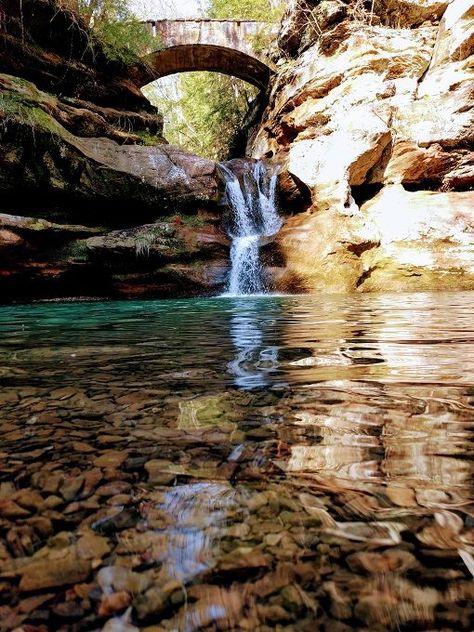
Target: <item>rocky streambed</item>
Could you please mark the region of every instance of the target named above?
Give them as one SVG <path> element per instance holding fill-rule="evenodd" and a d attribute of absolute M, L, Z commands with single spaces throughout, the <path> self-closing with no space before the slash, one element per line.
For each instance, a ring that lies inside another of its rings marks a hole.
<path fill-rule="evenodd" d="M 82 304 L 3 308 L 0 312 L 1 402 L 0 559 L 0 629 L 32 632 L 115 631 L 315 630 L 471 630 L 473 617 L 473 541 L 472 472 L 473 340 L 465 325 L 473 309 L 469 294 L 406 296 L 407 310 L 394 297 L 336 300 L 323 304 L 304 298 L 233 299 Z"/>

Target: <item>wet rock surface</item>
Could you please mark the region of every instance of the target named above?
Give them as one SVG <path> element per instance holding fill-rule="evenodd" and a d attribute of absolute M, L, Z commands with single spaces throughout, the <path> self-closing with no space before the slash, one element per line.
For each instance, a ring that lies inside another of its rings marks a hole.
<path fill-rule="evenodd" d="M 472 307 L 467 294 L 411 297 L 406 313 L 393 297 L 361 304 L 339 299 L 331 307 L 295 299 L 270 299 L 262 313 L 261 300 L 195 302 L 68 305 L 4 308 L 0 311 L 1 405 L 0 558 L 1 629 L 37 631 L 124 630 L 367 630 L 472 630 L 473 508 L 471 500 L 473 383 L 472 336 L 463 327 Z"/>

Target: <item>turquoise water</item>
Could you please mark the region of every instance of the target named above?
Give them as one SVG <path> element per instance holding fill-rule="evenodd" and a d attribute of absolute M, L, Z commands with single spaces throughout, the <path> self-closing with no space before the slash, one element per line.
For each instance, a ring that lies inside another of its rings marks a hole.
<path fill-rule="evenodd" d="M 115 625 L 132 630 L 472 630 L 474 523 L 472 499 L 474 391 L 474 294 L 467 293 L 302 297 L 251 297 L 139 302 L 53 303 L 0 307 L 1 460 L 0 525 L 1 594 L 5 596 L 4 630 L 30 624 L 46 630 L 93 630 Z"/>

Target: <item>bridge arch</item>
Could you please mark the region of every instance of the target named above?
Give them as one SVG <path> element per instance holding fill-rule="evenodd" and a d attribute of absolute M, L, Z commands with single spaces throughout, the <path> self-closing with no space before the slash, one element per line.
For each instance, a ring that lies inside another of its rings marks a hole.
<path fill-rule="evenodd" d="M 253 85 L 262 90 L 266 90 L 272 73 L 271 69 L 265 64 L 257 59 L 237 50 L 208 44 L 190 44 L 186 45 L 175 46 L 152 53 L 146 56 L 145 60 L 153 75 L 153 80 L 179 73 L 193 71 L 203 71 L 218 72 L 239 78 Z"/>
<path fill-rule="evenodd" d="M 157 45 L 155 50 L 150 49 L 144 60 L 150 70 L 141 82 L 145 83 L 177 73 L 196 71 L 207 71 L 224 73 L 246 81 L 264 91 L 268 86 L 272 71 L 267 62 L 253 50 L 253 41 L 268 25 L 254 21 L 197 19 L 153 20 L 146 23 L 150 32 L 156 39 Z"/>

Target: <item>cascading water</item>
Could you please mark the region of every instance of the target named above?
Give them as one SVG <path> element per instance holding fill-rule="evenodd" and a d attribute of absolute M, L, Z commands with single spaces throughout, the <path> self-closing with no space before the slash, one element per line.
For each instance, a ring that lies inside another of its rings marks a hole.
<path fill-rule="evenodd" d="M 269 173 L 263 162 L 256 162 L 252 170 L 245 174 L 241 183 L 233 172 L 224 165 L 219 165 L 226 183 L 226 196 L 232 210 L 232 218 L 228 232 L 231 239 L 231 267 L 226 295 L 235 296 L 261 294 L 266 292 L 264 275 L 260 259 L 260 247 L 281 228 L 282 221 L 278 214 L 276 202 L 277 172 Z"/>

